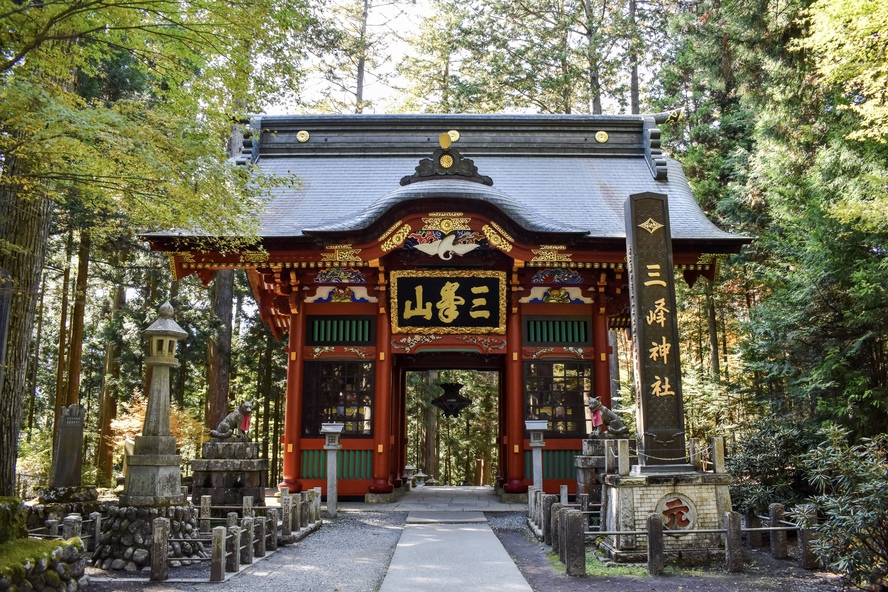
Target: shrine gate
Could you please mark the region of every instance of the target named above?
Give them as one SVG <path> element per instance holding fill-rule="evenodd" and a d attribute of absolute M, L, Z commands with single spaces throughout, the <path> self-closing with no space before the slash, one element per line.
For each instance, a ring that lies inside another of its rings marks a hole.
<path fill-rule="evenodd" d="M 321 423 L 343 422 L 339 495 L 387 494 L 403 484 L 407 453 L 406 372 L 412 369 L 445 368 L 499 371 L 499 482 L 507 493 L 524 493 L 531 482 L 526 419 L 547 419 L 545 489 L 577 484 L 572 461 L 592 426 L 586 405 L 593 396 L 611 406 L 611 331 L 629 326 L 624 204 L 630 195 L 648 192 L 668 195 L 675 271 L 691 283 L 702 275 L 712 280 L 719 257 L 738 250 L 748 239 L 719 230 L 700 210 L 679 164 L 661 154 L 658 128 L 671 114 L 644 116 L 407 115 L 275 116 L 256 118 L 235 164 L 254 163 L 268 173 L 299 178 L 295 188 L 280 189 L 262 217 L 260 244 L 250 251 L 223 254 L 189 249 L 188 237 L 163 233 L 148 235 L 154 249 L 168 252 L 174 278 L 196 273 L 208 284 L 217 269 L 245 269 L 263 318 L 278 338 L 287 340 L 288 361 L 282 483 L 294 491 L 326 484 Z"/>

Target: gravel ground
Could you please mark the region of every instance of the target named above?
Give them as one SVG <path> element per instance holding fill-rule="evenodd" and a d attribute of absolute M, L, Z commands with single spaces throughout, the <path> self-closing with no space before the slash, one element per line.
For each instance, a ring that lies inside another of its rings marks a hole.
<path fill-rule="evenodd" d="M 153 592 L 211 590 L 230 592 L 276 592 L 282 590 L 305 592 L 375 592 L 381 584 L 406 521 L 407 512 L 366 512 L 348 511 L 325 523 L 319 530 L 296 544 L 285 547 L 222 584 L 208 584 L 209 568 L 207 564 L 171 569 L 171 579 L 196 578 L 202 583 L 150 583 L 146 572 L 140 582 L 124 581 L 130 574 L 110 574 L 89 567 L 87 573 L 94 579 L 88 590 L 95 592 L 130 592 L 147 589 Z M 795 567 L 793 562 L 776 560 L 761 552 L 749 554 L 744 574 L 727 574 L 716 565 L 658 577 L 615 576 L 572 578 L 562 575 L 550 560 L 546 547 L 532 538 L 522 513 L 499 512 L 486 514 L 489 523 L 535 592 L 640 592 L 663 591 L 708 592 L 835 592 L 846 590 L 840 579 L 825 573 L 805 571 Z"/>
<path fill-rule="evenodd" d="M 157 583 L 147 582 L 147 573 L 141 582 L 126 582 L 123 574 L 112 574 L 110 581 L 97 581 L 108 574 L 89 568 L 88 573 L 93 580 L 88 590 L 96 592 L 129 592 L 148 588 L 155 592 L 178 591 L 191 591 L 207 588 L 228 592 L 254 592 L 292 590 L 303 592 L 370 592 L 378 589 L 384 577 L 408 514 L 401 512 L 340 512 L 335 520 L 325 519 L 325 524 L 316 532 L 297 543 L 285 547 L 222 584 L 209 584 L 209 567 L 205 564 L 199 567 L 173 568 L 170 576 L 175 579 L 198 578 L 205 580 L 201 584 Z"/>

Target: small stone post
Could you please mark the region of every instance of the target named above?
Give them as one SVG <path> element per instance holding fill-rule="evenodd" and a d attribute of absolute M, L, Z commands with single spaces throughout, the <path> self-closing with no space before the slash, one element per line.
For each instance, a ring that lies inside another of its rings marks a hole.
<path fill-rule="evenodd" d="M 325 441 L 324 450 L 326 451 L 327 471 L 327 516 L 334 517 L 337 515 L 338 503 L 338 471 L 337 462 L 338 452 L 341 448 L 340 441 L 340 435 L 344 428 L 344 423 L 321 423 L 321 432 L 325 437 Z"/>
<path fill-rule="evenodd" d="M 292 498 L 289 494 L 285 495 L 281 494 L 281 505 L 282 517 L 281 534 L 284 538 L 291 536 L 291 526 Z"/>
<path fill-rule="evenodd" d="M 736 512 L 725 512 L 724 517 L 724 526 L 726 530 L 725 548 L 726 558 L 726 567 L 729 572 L 743 572 L 744 555 L 742 547 L 741 522 L 740 514 Z"/>
<path fill-rule="evenodd" d="M 560 485 L 560 503 L 563 505 L 568 505 L 569 501 L 568 486 L 566 485 Z"/>
<path fill-rule="evenodd" d="M 59 537 L 59 527 L 58 520 L 53 519 L 45 520 L 45 524 L 47 532 L 50 537 Z"/>
<path fill-rule="evenodd" d="M 630 463 L 629 440 L 625 439 L 621 439 L 617 441 L 617 453 L 618 457 L 617 462 L 618 474 L 624 476 L 630 475 Z"/>
<path fill-rule="evenodd" d="M 220 582 L 224 580 L 225 566 L 225 557 L 226 547 L 225 543 L 226 533 L 226 526 L 219 526 L 212 529 L 211 552 L 211 559 L 210 582 Z"/>
<path fill-rule="evenodd" d="M 254 520 L 255 537 L 254 554 L 255 558 L 261 558 L 266 556 L 266 544 L 267 543 L 266 536 L 267 518 L 263 516 L 257 516 Z"/>
<path fill-rule="evenodd" d="M 699 438 L 690 438 L 688 443 L 690 463 L 696 471 L 703 471 L 704 467 L 703 464 L 702 445 L 702 440 Z"/>
<path fill-rule="evenodd" d="M 267 526 L 267 533 L 269 536 L 267 546 L 268 551 L 273 551 L 277 550 L 278 544 L 277 536 L 278 522 L 278 513 L 276 509 L 271 508 L 267 510 L 268 525 Z"/>
<path fill-rule="evenodd" d="M 663 523 L 662 516 L 657 513 L 649 513 L 647 519 L 647 540 L 648 570 L 651 575 L 662 575 L 664 568 L 664 554 Z"/>
<path fill-rule="evenodd" d="M 533 520 L 534 513 L 535 493 L 538 489 L 534 486 L 529 486 L 527 494 L 528 501 L 527 512 L 527 517 Z"/>
<path fill-rule="evenodd" d="M 550 512 L 549 531 L 546 536 L 550 545 L 551 545 L 553 553 L 559 554 L 559 558 L 561 558 L 559 550 L 560 544 L 560 510 L 562 509 L 563 505 L 557 501 L 550 506 Z M 557 496 L 552 496 L 556 499 L 557 500 Z"/>
<path fill-rule="evenodd" d="M 816 529 L 800 527 L 798 531 L 799 566 L 804 569 L 811 570 L 819 568 L 819 559 L 813 551 L 812 542 L 817 539 L 818 535 Z M 812 521 L 817 518 L 812 508 L 808 514 L 808 520 Z"/>
<path fill-rule="evenodd" d="M 153 522 L 153 540 L 151 550 L 151 574 L 150 579 L 153 581 L 166 581 L 169 577 L 169 564 L 167 563 L 168 547 L 168 542 L 170 531 L 170 518 L 156 518 Z"/>
<path fill-rule="evenodd" d="M 240 557 L 241 529 L 237 526 L 228 526 L 228 534 L 230 537 L 230 547 L 226 553 L 226 572 L 236 572 L 240 570 Z"/>
<path fill-rule="evenodd" d="M 551 510 L 552 506 L 556 501 L 558 496 L 551 494 L 544 494 L 542 499 L 541 512 L 542 521 L 541 522 L 541 528 L 543 532 L 544 539 L 544 543 L 550 545 L 552 544 L 551 537 Z"/>
<path fill-rule="evenodd" d="M 763 539 L 761 531 L 756 531 L 754 532 L 747 532 L 746 539 L 747 546 L 752 549 L 763 547 Z M 758 515 L 756 509 L 749 509 L 746 514 L 746 522 L 747 528 L 762 528 L 762 523 Z"/>
<path fill-rule="evenodd" d="M 238 514 L 235 512 L 229 512 L 227 515 L 227 525 L 228 527 L 237 526 L 238 520 Z"/>
<path fill-rule="evenodd" d="M 254 518 L 250 517 L 244 517 L 241 521 L 241 537 L 240 560 L 242 564 L 249 565 L 253 563 L 255 534 L 254 523 Z"/>
<path fill-rule="evenodd" d="M 201 496 L 200 513 L 200 532 L 202 535 L 209 534 L 211 530 L 211 496 L 207 495 Z"/>
<path fill-rule="evenodd" d="M 63 539 L 70 539 L 76 537 L 80 537 L 82 533 L 82 517 L 78 514 L 72 514 L 63 518 Z"/>
<path fill-rule="evenodd" d="M 787 540 L 787 532 L 784 530 L 772 530 L 770 533 L 770 547 L 772 557 L 779 559 L 784 559 L 788 557 Z M 785 526 L 782 523 L 785 517 L 784 505 L 777 503 L 773 503 L 769 505 L 769 510 L 770 526 L 775 527 Z"/>
<path fill-rule="evenodd" d="M 726 463 L 725 446 L 725 441 L 723 436 L 715 436 L 711 440 L 713 467 L 714 472 L 718 474 L 723 474 L 728 472 Z"/>
<path fill-rule="evenodd" d="M 581 510 L 569 509 L 563 513 L 564 547 L 564 560 L 567 576 L 586 576 L 585 537 L 584 516 Z"/>
<path fill-rule="evenodd" d="M 102 530 L 102 514 L 98 512 L 92 512 L 89 516 L 93 524 L 93 529 L 91 538 L 92 542 L 90 546 L 90 550 L 95 551 L 100 546 L 100 542 Z"/>

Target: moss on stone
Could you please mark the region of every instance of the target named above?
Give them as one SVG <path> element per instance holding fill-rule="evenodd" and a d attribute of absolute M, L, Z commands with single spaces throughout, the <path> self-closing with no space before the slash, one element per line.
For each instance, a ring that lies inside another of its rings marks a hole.
<path fill-rule="evenodd" d="M 71 544 L 82 550 L 83 546 L 82 542 L 78 537 L 66 541 L 58 539 L 34 539 L 24 538 L 0 544 L 0 574 L 11 576 L 18 574 L 24 575 L 25 563 L 35 564 L 42 556 L 49 560 L 56 549 Z"/>
<path fill-rule="evenodd" d="M 11 497 L 0 497 L 0 543 L 4 543 L 8 541 L 27 536 L 26 515 L 22 502 L 19 498 Z"/>

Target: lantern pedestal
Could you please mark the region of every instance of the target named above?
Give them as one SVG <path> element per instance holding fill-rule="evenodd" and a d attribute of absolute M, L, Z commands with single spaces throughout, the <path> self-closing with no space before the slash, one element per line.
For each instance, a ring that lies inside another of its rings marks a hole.
<path fill-rule="evenodd" d="M 182 504 L 186 501 L 181 489 L 180 456 L 176 453 L 176 438 L 172 436 L 137 436 L 135 440 L 134 453 L 128 460 L 128 473 L 125 485 L 125 490 L 120 496 L 120 506 L 157 506 Z"/>

